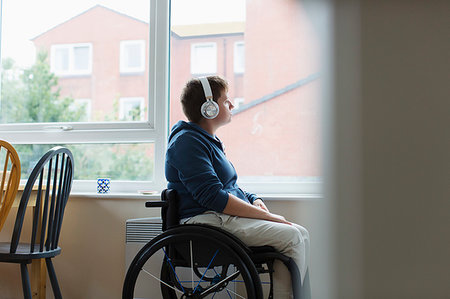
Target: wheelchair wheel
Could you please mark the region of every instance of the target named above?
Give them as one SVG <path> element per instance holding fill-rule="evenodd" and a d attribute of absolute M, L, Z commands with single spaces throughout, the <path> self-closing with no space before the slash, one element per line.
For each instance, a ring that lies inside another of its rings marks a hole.
<path fill-rule="evenodd" d="M 126 278 L 124 287 L 123 298 L 258 298 L 252 278 L 254 274 L 252 269 L 247 266 L 245 261 L 241 258 L 239 253 L 234 250 L 224 242 L 210 236 L 199 233 L 176 233 L 168 231 L 156 238 L 142 249 L 131 265 Z M 141 286 L 147 287 L 146 294 Z"/>
<path fill-rule="evenodd" d="M 211 230 L 204 227 L 192 227 L 188 229 L 181 227 L 170 229 L 160 235 L 144 246 L 130 265 L 125 280 L 123 292 L 123 299 L 140 298 L 162 298 L 167 299 L 186 298 L 238 298 L 257 299 L 262 298 L 261 284 L 255 267 L 245 251 L 224 236 L 218 236 Z"/>

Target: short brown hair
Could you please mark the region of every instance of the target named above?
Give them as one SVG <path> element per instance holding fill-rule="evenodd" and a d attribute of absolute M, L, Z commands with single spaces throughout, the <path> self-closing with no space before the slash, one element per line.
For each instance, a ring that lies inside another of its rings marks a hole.
<path fill-rule="evenodd" d="M 206 100 L 202 85 L 198 78 L 193 78 L 187 82 L 181 93 L 181 98 L 180 98 L 184 114 L 185 114 L 189 121 L 196 123 L 200 122 L 203 117 L 201 113 L 201 106 Z M 228 91 L 228 84 L 226 80 L 218 76 L 208 76 L 207 78 L 210 85 L 213 96 L 213 99 L 216 103 L 220 96 L 222 91 Z"/>

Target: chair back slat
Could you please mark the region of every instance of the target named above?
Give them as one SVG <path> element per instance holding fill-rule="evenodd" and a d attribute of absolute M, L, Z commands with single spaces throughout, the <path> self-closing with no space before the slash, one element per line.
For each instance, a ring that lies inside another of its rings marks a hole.
<path fill-rule="evenodd" d="M 44 203 L 42 213 L 42 218 L 41 227 L 45 228 L 47 225 L 48 218 L 49 200 L 51 189 L 49 188 L 45 188 L 45 192 Z M 41 253 L 44 249 L 45 239 L 45 234 L 41 232 L 40 236 L 39 249 Z M 46 181 L 46 185 L 44 186 L 51 186 L 51 175 L 47 175 Z M 52 167 L 52 159 L 51 159 L 48 166 L 50 170 Z M 44 176 L 43 173 L 42 176 Z"/>
<path fill-rule="evenodd" d="M 21 170 L 19 157 L 16 151 L 12 145 L 4 140 L 0 140 L 0 166 L 2 162 L 4 167 L 0 167 L 0 231 L 1 231 L 8 215 L 11 207 L 15 199 L 18 189 L 20 181 Z"/>
<path fill-rule="evenodd" d="M 57 229 L 57 233 L 55 241 L 56 248 L 58 246 L 59 238 L 61 229 L 62 221 L 66 204 L 67 204 L 69 192 L 67 192 L 67 188 L 70 188 L 70 184 L 69 179 L 73 176 L 72 173 L 73 169 L 69 167 L 69 162 L 67 159 L 65 165 L 64 178 L 64 182 L 62 187 L 61 202 L 62 203 L 61 210 L 59 217 L 59 224 Z"/>
<path fill-rule="evenodd" d="M 42 176 L 43 171 L 42 170 L 39 179 L 39 186 L 37 192 L 36 201 L 33 218 L 33 222 L 31 239 L 30 244 L 31 242 L 31 252 L 34 252 L 34 247 L 37 235 L 40 230 L 39 224 L 41 216 L 41 198 L 42 194 L 43 174 Z"/>
<path fill-rule="evenodd" d="M 11 245 L 11 253 L 15 252 L 19 243 L 26 206 L 32 193 L 37 193 L 36 200 L 36 206 L 33 221 L 32 234 L 36 231 L 39 238 L 33 238 L 29 248 L 31 253 L 35 248 L 41 252 L 58 249 L 58 241 L 62 224 L 64 210 L 70 193 L 73 179 L 73 158 L 72 154 L 67 148 L 59 147 L 55 147 L 47 152 L 39 161 L 34 168 L 26 184 L 17 215 Z M 37 190 L 32 190 L 37 182 Z M 36 239 L 39 243 L 35 244 Z"/>
<path fill-rule="evenodd" d="M 9 159 L 10 154 L 8 150 L 6 153 L 5 159 L 4 168 L 2 173 L 6 175 L 2 175 L 1 185 L 1 189 L 0 190 L 2 191 L 0 194 L 0 203 L 4 202 L 3 201 L 3 190 L 5 190 L 5 184 L 7 176 L 9 162 L 10 158 Z M 0 148 L 1 150 L 1 146 Z"/>
<path fill-rule="evenodd" d="M 52 235 L 53 232 L 51 228 L 53 227 L 54 223 L 54 217 L 56 201 L 56 197 L 57 175 L 58 173 L 56 169 L 57 169 L 58 165 L 59 155 L 56 155 L 55 167 L 55 170 L 53 174 L 53 179 L 51 183 L 51 187 L 52 191 L 51 196 L 50 207 L 48 220 L 47 237 L 45 245 L 46 246 L 46 250 L 50 250 L 51 245 Z M 48 174 L 49 177 L 52 173 L 52 168 L 49 167 Z"/>
<path fill-rule="evenodd" d="M 62 153 L 61 158 L 59 172 L 59 179 L 58 186 L 56 194 L 57 199 L 57 203 L 55 209 L 54 223 L 52 235 L 52 239 L 51 243 L 52 245 L 52 249 L 55 249 L 57 246 L 57 241 L 58 233 L 60 225 L 61 217 L 60 217 L 62 212 L 63 204 L 62 195 L 63 197 L 62 190 L 63 186 L 62 185 L 64 178 L 64 167 L 65 155 L 63 154 Z"/>

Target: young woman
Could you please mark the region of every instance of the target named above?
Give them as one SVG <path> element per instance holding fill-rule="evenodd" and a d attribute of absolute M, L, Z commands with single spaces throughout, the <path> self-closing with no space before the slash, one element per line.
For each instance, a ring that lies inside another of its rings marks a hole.
<path fill-rule="evenodd" d="M 300 271 L 303 283 L 304 298 L 310 298 L 308 271 L 309 245 L 309 235 L 307 229 L 288 221 L 282 216 L 270 212 L 262 200 L 255 195 L 244 191 L 237 185 L 237 174 L 232 164 L 226 157 L 221 142 L 215 134 L 218 128 L 231 122 L 233 104 L 227 97 L 228 85 L 225 80 L 217 76 L 190 80 L 184 88 L 181 97 L 182 108 L 189 122 L 180 121 L 172 128 L 166 155 L 165 170 L 168 188 L 176 190 L 180 198 L 179 213 L 182 223 L 195 224 L 205 224 L 221 228 L 235 235 L 249 246 L 257 246 L 270 245 L 280 252 L 294 259 Z M 274 298 L 292 298 L 292 290 L 289 270 L 277 260 L 274 264 Z"/>

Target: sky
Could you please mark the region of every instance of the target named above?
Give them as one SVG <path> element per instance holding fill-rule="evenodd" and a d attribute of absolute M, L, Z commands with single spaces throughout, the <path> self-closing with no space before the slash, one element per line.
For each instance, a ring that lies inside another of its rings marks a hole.
<path fill-rule="evenodd" d="M 142 20 L 148 21 L 150 2 L 155 0 L 37 0 L 2 0 L 2 15 L 1 52 L 2 58 L 11 57 L 15 60 L 17 65 L 24 67 L 30 66 L 34 61 L 34 47 L 30 39 L 79 14 L 98 4 L 102 5 Z M 172 25 L 203 23 L 210 23 L 228 21 L 245 21 L 245 0 L 172 0 Z"/>

